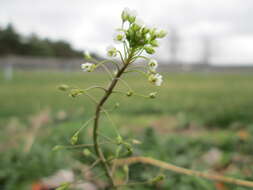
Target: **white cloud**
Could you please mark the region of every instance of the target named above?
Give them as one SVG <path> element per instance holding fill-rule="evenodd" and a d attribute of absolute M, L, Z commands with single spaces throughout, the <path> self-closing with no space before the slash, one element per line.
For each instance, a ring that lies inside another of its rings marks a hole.
<path fill-rule="evenodd" d="M 210 1 L 196 0 L 137 0 L 106 0 L 76 0 L 72 1 L 66 0 L 22 0 L 1 0 L 0 13 L 0 25 L 12 22 L 22 33 L 27 34 L 34 32 L 42 36 L 57 39 L 65 39 L 71 42 L 76 48 L 87 48 L 103 53 L 106 46 L 112 42 L 111 37 L 115 28 L 120 25 L 120 16 L 121 10 L 125 7 L 129 7 L 137 10 L 141 18 L 147 23 L 153 24 L 160 28 L 169 29 L 171 26 L 177 28 L 181 35 L 180 57 L 186 60 L 197 60 L 201 51 L 199 38 L 202 34 L 212 36 L 216 47 L 218 46 L 222 55 L 223 60 L 231 61 L 232 57 L 238 54 L 237 46 L 240 46 L 240 60 L 249 60 L 253 62 L 253 58 L 249 54 L 253 48 L 252 42 L 249 38 L 250 34 L 253 34 L 253 24 L 251 20 L 253 14 L 250 10 L 253 6 L 253 0 L 214 0 Z M 169 39 L 163 41 L 161 46 L 158 51 L 157 56 L 163 59 L 169 59 L 168 47 Z M 215 60 L 221 59 L 220 53 L 215 52 L 216 56 Z M 226 43 L 223 42 L 226 37 Z M 229 43 L 227 41 L 234 41 Z"/>

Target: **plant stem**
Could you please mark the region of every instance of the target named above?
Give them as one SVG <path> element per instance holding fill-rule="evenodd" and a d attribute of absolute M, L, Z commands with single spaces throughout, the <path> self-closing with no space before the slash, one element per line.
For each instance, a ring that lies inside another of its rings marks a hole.
<path fill-rule="evenodd" d="M 101 161 L 101 163 L 104 168 L 106 172 L 106 175 L 110 181 L 110 183 L 113 188 L 117 188 L 114 182 L 113 178 L 112 173 L 108 164 L 107 163 L 103 153 L 99 145 L 98 140 L 98 131 L 100 114 L 102 107 L 109 97 L 113 92 L 113 90 L 118 82 L 119 80 L 119 79 L 126 69 L 131 61 L 132 57 L 134 54 L 135 50 L 133 48 L 130 53 L 128 58 L 125 63 L 123 61 L 123 65 L 111 82 L 109 86 L 104 95 L 98 103 L 96 107 L 94 122 L 93 131 L 93 139 L 95 152 Z"/>

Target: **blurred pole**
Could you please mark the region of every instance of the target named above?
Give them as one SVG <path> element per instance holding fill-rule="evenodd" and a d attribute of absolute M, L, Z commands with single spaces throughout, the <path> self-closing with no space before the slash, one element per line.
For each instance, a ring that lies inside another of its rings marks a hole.
<path fill-rule="evenodd" d="M 7 81 L 11 81 L 13 78 L 13 66 L 11 62 L 10 62 L 8 58 L 7 63 L 4 68 L 4 80 Z"/>
<path fill-rule="evenodd" d="M 210 62 L 212 55 L 212 46 L 211 37 L 207 35 L 206 35 L 204 36 L 203 36 L 201 40 L 202 40 L 202 51 L 203 49 L 202 54 L 201 63 L 205 65 L 208 65 Z"/>
<path fill-rule="evenodd" d="M 177 29 L 175 27 L 171 27 L 170 29 L 169 36 L 169 44 L 170 50 L 169 48 L 171 58 L 170 59 L 170 63 L 175 64 L 179 63 L 178 62 L 178 58 L 177 58 L 179 47 L 179 43 L 180 41 Z"/>

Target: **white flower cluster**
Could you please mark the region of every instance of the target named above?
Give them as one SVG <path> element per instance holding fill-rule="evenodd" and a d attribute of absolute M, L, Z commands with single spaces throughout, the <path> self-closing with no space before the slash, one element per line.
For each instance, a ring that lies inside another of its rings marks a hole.
<path fill-rule="evenodd" d="M 117 55 L 117 50 L 114 46 L 110 45 L 112 46 L 108 46 L 106 50 L 107 50 L 107 55 L 110 57 L 116 57 Z"/>
<path fill-rule="evenodd" d="M 155 74 L 150 74 L 148 79 L 149 81 L 157 86 L 161 86 L 162 81 L 163 83 L 162 75 L 161 75 L 157 73 Z"/>
<path fill-rule="evenodd" d="M 156 74 L 156 70 L 158 66 L 158 62 L 154 59 L 150 59 L 148 63 L 149 72 L 149 76 L 148 78 L 149 82 L 150 82 L 156 85 L 157 86 L 161 86 L 162 82 L 163 82 L 162 75 L 161 75 L 157 73 Z"/>
<path fill-rule="evenodd" d="M 95 67 L 96 69 L 96 65 L 92 63 L 87 62 L 82 64 L 81 63 L 81 67 L 84 72 L 87 72 L 85 71 L 90 72 L 94 71 Z"/>
<path fill-rule="evenodd" d="M 129 8 L 125 8 L 122 12 L 121 16 L 122 22 L 122 27 L 116 30 L 116 32 L 113 37 L 113 40 L 117 43 L 124 44 L 124 51 L 128 53 L 131 51 L 137 51 L 133 54 L 136 60 L 138 57 L 142 57 L 137 53 L 144 51 L 148 54 L 152 54 L 155 53 L 155 48 L 159 47 L 158 39 L 165 37 L 167 33 L 163 30 L 158 31 L 156 28 L 146 26 L 142 20 L 138 17 L 135 10 L 130 10 Z M 163 83 L 162 75 L 156 72 L 158 66 L 158 62 L 154 59 L 150 59 L 147 65 L 148 69 L 148 81 L 159 87 Z M 107 50 L 107 56 L 111 57 L 115 57 L 118 55 L 122 56 L 121 52 L 115 48 L 117 47 L 111 45 L 111 46 L 107 47 L 106 52 Z M 96 64 L 93 64 L 88 62 L 81 65 L 82 71 L 92 72 L 96 68 Z M 85 55 L 86 58 L 91 58 L 90 54 L 86 52 Z"/>

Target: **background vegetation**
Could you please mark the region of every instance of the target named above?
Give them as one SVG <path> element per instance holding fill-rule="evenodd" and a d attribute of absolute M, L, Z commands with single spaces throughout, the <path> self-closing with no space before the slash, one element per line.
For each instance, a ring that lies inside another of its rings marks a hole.
<path fill-rule="evenodd" d="M 112 115 L 124 137 L 138 139 L 143 143 L 135 146 L 134 154 L 139 155 L 149 156 L 176 164 L 180 166 L 203 171 L 214 171 L 222 174 L 245 179 L 253 180 L 252 146 L 253 124 L 253 90 L 252 86 L 253 76 L 249 74 L 213 74 L 203 73 L 181 74 L 164 74 L 164 85 L 160 88 L 154 89 L 159 93 L 157 99 L 144 99 L 140 97 L 122 97 L 116 94 L 106 106 L 109 108 L 114 106 L 117 101 L 121 105 Z M 1 129 L 0 138 L 0 189 L 10 190 L 15 189 L 27 189 L 30 185 L 43 177 L 51 175 L 56 171 L 62 168 L 70 168 L 82 178 L 82 166 L 92 163 L 91 159 L 84 156 L 81 151 L 68 150 L 52 152 L 52 148 L 56 145 L 70 145 L 69 139 L 74 133 L 94 112 L 92 103 L 88 101 L 86 97 L 81 96 L 74 99 L 65 94 L 58 91 L 56 87 L 62 83 L 85 88 L 93 84 L 106 84 L 107 77 L 100 73 L 85 74 L 80 73 L 40 72 L 16 72 L 12 81 L 6 81 L 0 80 L 0 125 Z M 143 181 L 161 173 L 166 174 L 166 179 L 155 187 L 149 186 L 140 186 L 124 189 L 163 189 L 194 190 L 212 189 L 225 190 L 243 190 L 250 189 L 235 186 L 212 182 L 205 180 L 163 171 L 153 167 L 137 164 L 130 167 L 130 180 L 143 180 Z M 149 88 L 145 79 L 140 79 L 140 76 L 129 74 L 127 79 L 136 91 L 146 94 L 154 90 L 153 86 Z M 104 118 L 101 127 L 106 135 L 115 135 L 113 128 L 109 122 Z M 90 143 L 91 126 L 83 131 L 78 143 Z M 92 94 L 95 98 L 100 95 L 99 91 L 94 90 Z M 107 156 L 113 151 L 113 147 L 107 147 Z"/>

